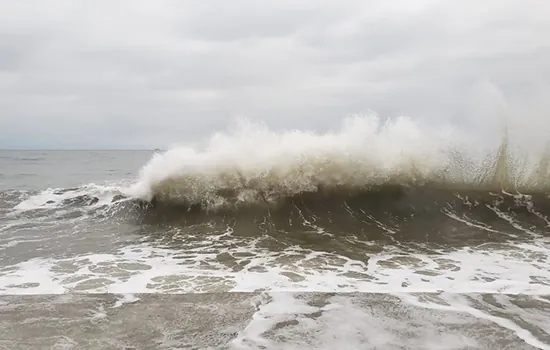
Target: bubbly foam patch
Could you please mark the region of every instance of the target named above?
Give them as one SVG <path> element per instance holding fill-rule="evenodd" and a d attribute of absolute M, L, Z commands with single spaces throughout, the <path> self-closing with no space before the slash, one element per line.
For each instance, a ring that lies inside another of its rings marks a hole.
<path fill-rule="evenodd" d="M 53 188 L 49 188 L 27 198 L 22 201 L 13 208 L 17 211 L 22 211 L 39 209 L 56 208 L 67 206 L 74 204 L 83 204 L 96 207 L 110 204 L 116 195 L 124 195 L 126 190 L 123 185 L 111 184 L 105 184 L 101 185 L 92 183 L 76 188 L 69 189 Z"/>
<path fill-rule="evenodd" d="M 344 347 L 348 349 L 493 349 L 523 348 L 526 343 L 538 349 L 550 349 L 549 345 L 544 342 L 548 335 L 543 331 L 546 327 L 549 309 L 530 306 L 521 309 L 515 304 L 523 302 L 520 297 L 505 295 L 495 295 L 495 302 L 488 301 L 482 295 L 472 294 L 465 296 L 447 293 L 414 295 L 409 293 L 392 295 L 384 294 L 340 294 L 332 295 L 309 293 L 293 293 L 271 292 L 260 294 L 252 303 L 256 310 L 250 322 L 228 345 L 228 349 L 250 349 L 273 348 L 289 350 L 309 348 L 322 349 L 335 349 Z"/>
<path fill-rule="evenodd" d="M 365 260 L 355 260 L 344 256 L 292 247 L 276 252 L 242 244 L 232 247 L 214 249 L 208 245 L 180 252 L 164 248 L 154 248 L 146 244 L 125 247 L 114 254 L 91 254 L 57 260 L 44 258 L 32 259 L 19 264 L 0 268 L 0 291 L 5 294 L 40 294 L 74 292 L 101 293 L 162 293 L 245 292 L 260 290 L 282 291 L 363 292 L 414 292 L 499 293 L 550 294 L 550 266 L 548 242 L 540 240 L 532 243 L 489 245 L 428 254 L 405 253 L 394 247 L 387 248 L 383 253 L 365 255 Z"/>
<path fill-rule="evenodd" d="M 501 307 L 500 309 L 492 305 L 488 305 L 482 300 L 477 300 L 456 294 L 445 294 L 435 297 L 417 296 L 409 294 L 399 294 L 399 297 L 407 304 L 419 307 L 433 310 L 467 314 L 479 319 L 491 322 L 505 329 L 509 330 L 526 343 L 538 349 L 550 350 L 550 345 L 543 342 L 534 335 L 531 330 L 523 328 L 525 323 L 541 327 L 545 327 L 546 321 L 541 321 L 537 314 L 539 310 L 527 309 L 523 309 L 511 303 L 508 296 L 495 296 Z M 516 320 L 503 317 L 501 313 L 505 311 L 515 315 L 522 323 L 513 322 Z M 544 315 L 544 320 L 549 316 Z M 498 314 L 493 314 L 496 310 Z"/>

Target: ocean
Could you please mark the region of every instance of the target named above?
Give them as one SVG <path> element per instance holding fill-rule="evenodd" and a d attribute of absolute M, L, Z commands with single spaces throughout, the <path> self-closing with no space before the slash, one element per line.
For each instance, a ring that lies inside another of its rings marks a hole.
<path fill-rule="evenodd" d="M 550 165 L 544 152 L 531 157 L 516 155 L 506 139 L 488 152 L 447 132 L 424 130 L 405 118 L 388 124 L 366 118 L 354 118 L 336 132 L 273 131 L 262 126 L 245 124 L 234 130 L 214 134 L 202 144 L 176 146 L 165 151 L 0 151 L 0 349 L 516 349 L 550 349 Z"/>

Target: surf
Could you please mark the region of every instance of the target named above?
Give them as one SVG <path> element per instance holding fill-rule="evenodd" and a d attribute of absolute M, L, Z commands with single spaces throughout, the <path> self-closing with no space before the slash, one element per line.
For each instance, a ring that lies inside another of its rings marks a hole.
<path fill-rule="evenodd" d="M 21 202 L 14 207 L 18 211 L 78 207 L 87 207 L 91 210 L 103 210 L 107 208 L 118 215 L 122 211 L 110 209 L 137 207 L 139 212 L 149 213 L 153 210 L 177 213 L 202 212 L 206 215 L 236 211 L 277 209 L 299 201 L 343 203 L 344 199 L 360 198 L 381 203 L 380 196 L 387 196 L 388 200 L 415 196 L 422 197 L 425 203 L 429 202 L 428 195 L 433 196 L 432 201 L 453 202 L 455 196 L 479 197 L 491 205 L 494 193 L 513 198 L 524 195 L 535 196 L 543 206 L 550 188 L 550 154 L 546 148 L 528 151 L 517 148 L 504 129 L 499 143 L 479 142 L 478 138 L 464 131 L 447 125 L 423 125 L 410 118 L 381 118 L 374 114 L 362 114 L 346 118 L 338 129 L 321 132 L 313 130 L 273 130 L 262 124 L 242 120 L 231 128 L 215 133 L 199 144 L 177 146 L 164 151 L 155 151 L 150 159 L 133 179 L 121 179 L 115 184 L 86 184 L 76 188 L 48 189 L 31 195 L 23 193 Z"/>
<path fill-rule="evenodd" d="M 462 190 L 530 192 L 535 193 L 547 191 L 550 187 L 549 152 L 528 157 L 511 152 L 509 138 L 504 134 L 497 149 L 485 148 L 484 154 L 467 134 L 448 127 L 422 127 L 409 118 L 384 119 L 372 114 L 355 116 L 345 119 L 340 129 L 323 133 L 299 130 L 275 131 L 260 123 L 240 122 L 230 130 L 212 135 L 202 147 L 179 146 L 157 154 L 140 170 L 138 181 L 127 190 L 131 196 L 148 202 L 197 205 L 206 210 L 257 204 L 276 205 L 287 198 L 307 193 L 338 191 L 363 191 L 385 185 L 416 186 Z"/>

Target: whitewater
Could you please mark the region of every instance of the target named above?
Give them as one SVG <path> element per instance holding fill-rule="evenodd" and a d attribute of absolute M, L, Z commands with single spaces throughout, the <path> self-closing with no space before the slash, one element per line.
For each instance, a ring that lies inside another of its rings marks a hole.
<path fill-rule="evenodd" d="M 484 137 L 449 125 L 423 124 L 407 117 L 383 118 L 370 114 L 347 117 L 337 129 L 325 131 L 275 130 L 261 123 L 242 121 L 199 142 L 178 144 L 164 151 L 0 151 L 0 308 L 5 316 L 0 321 L 6 330 L 17 315 L 34 315 L 34 322 L 20 323 L 19 332 L 0 331 L 6 346 L 29 339 L 52 348 L 108 347 L 113 348 L 290 349 L 304 348 L 465 349 L 550 349 L 550 285 L 550 149 L 514 139 L 503 126 Z M 119 340 L 116 333 L 122 323 L 131 324 L 141 336 Z M 51 310 L 64 317 L 65 330 L 51 328 Z M 83 334 L 87 326 L 105 336 L 94 337 Z"/>

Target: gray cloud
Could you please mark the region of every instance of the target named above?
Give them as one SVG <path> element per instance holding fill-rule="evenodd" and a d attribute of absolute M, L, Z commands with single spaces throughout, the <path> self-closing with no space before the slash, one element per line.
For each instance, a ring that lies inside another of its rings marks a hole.
<path fill-rule="evenodd" d="M 423 122 L 451 122 L 480 133 L 494 130 L 505 117 L 517 134 L 528 134 L 531 141 L 536 133 L 541 140 L 549 135 L 550 49 L 550 5 L 541 0 L 517 1 L 393 1 L 239 1 L 225 2 L 178 1 L 134 1 L 131 6 L 121 1 L 13 1 L 0 2 L 0 147 L 126 148 L 163 147 L 176 142 L 194 141 L 226 126 L 237 116 L 263 121 L 275 128 L 313 128 L 323 130 L 338 125 L 344 116 L 369 109 L 385 116 L 404 114 Z"/>

